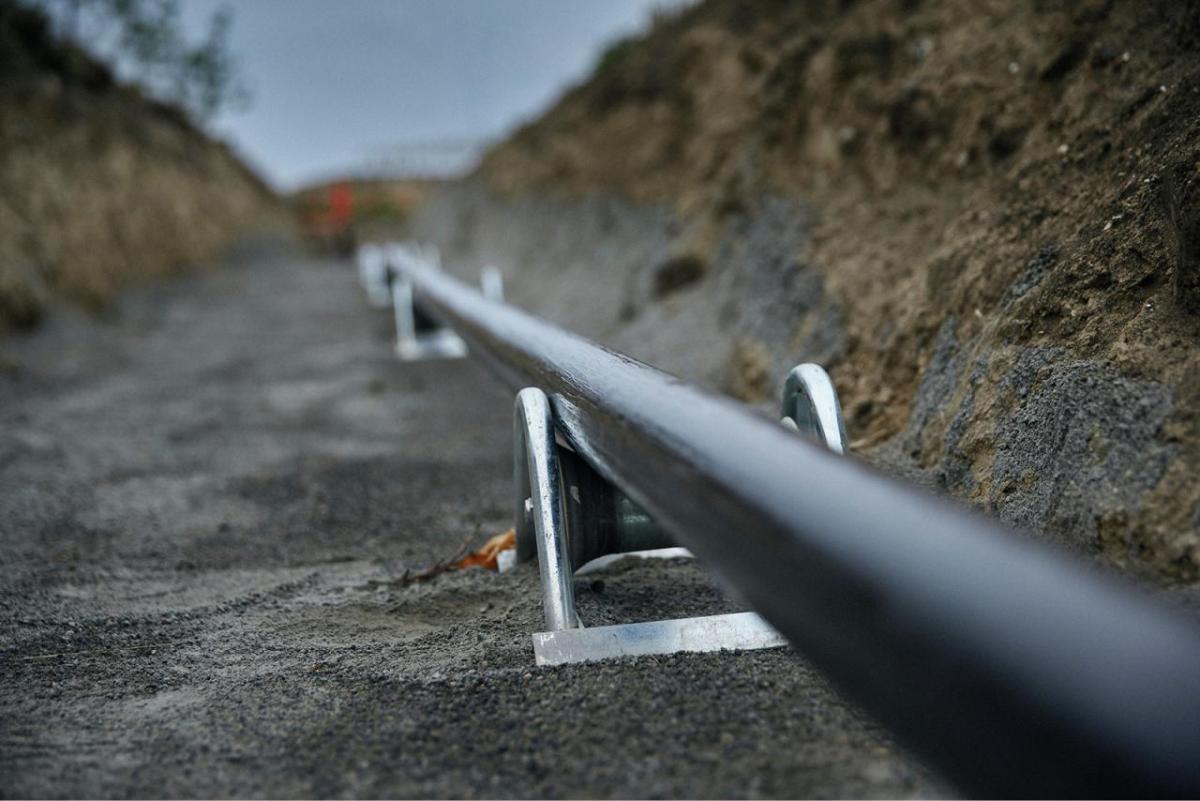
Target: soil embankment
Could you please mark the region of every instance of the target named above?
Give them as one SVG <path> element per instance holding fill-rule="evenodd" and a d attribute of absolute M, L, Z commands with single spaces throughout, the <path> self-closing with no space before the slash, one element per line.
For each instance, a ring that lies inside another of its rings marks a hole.
<path fill-rule="evenodd" d="M 36 324 L 49 301 L 58 297 L 93 308 L 107 304 L 122 285 L 195 267 L 251 232 L 287 225 L 274 196 L 227 148 L 203 135 L 179 109 L 144 98 L 135 87 L 119 84 L 106 67 L 73 46 L 55 40 L 41 14 L 8 2 L 0 4 L 0 199 L 0 329 Z"/>
<path fill-rule="evenodd" d="M 825 363 L 838 385 L 855 451 L 881 465 L 1102 560 L 1157 580 L 1188 583 L 1200 575 L 1200 316 L 1200 171 L 1200 8 L 1194 3 L 1010 3 L 926 2 L 790 3 L 711 0 L 659 21 L 647 36 L 612 47 L 589 80 L 489 154 L 475 177 L 434 194 L 419 213 L 413 232 L 440 242 L 451 261 L 469 268 L 491 261 L 505 269 L 515 301 L 654 364 L 768 407 L 788 366 L 802 360 Z"/>

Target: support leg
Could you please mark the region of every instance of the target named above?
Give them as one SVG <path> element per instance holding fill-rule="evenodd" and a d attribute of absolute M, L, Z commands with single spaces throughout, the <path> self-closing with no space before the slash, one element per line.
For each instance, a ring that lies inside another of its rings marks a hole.
<path fill-rule="evenodd" d="M 514 413 L 514 469 L 516 484 L 516 517 L 518 528 L 518 549 L 524 541 L 528 549 L 529 533 L 534 534 L 543 594 L 543 610 L 547 630 L 554 631 L 581 627 L 575 608 L 573 580 L 566 539 L 565 522 L 551 409 L 547 396 L 540 389 L 529 387 L 517 394 Z M 530 507 L 526 513 L 526 499 Z M 522 538 L 522 525 L 526 529 Z"/>

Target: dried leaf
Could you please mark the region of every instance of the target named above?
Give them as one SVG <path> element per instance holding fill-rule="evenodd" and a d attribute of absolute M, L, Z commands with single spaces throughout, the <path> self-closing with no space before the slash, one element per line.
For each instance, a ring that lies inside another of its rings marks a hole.
<path fill-rule="evenodd" d="M 462 569 L 474 566 L 478 566 L 493 570 L 498 570 L 497 558 L 501 551 L 512 549 L 516 547 L 516 538 L 515 529 L 510 529 L 503 533 L 492 537 L 479 549 L 454 562 L 450 567 L 454 569 Z"/>

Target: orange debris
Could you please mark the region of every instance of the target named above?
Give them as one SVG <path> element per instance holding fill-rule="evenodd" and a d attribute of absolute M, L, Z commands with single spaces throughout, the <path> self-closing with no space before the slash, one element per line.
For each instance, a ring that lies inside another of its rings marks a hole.
<path fill-rule="evenodd" d="M 497 558 L 501 551 L 512 549 L 516 547 L 516 538 L 515 529 L 510 529 L 503 533 L 492 537 L 479 549 L 458 560 L 451 565 L 451 569 L 461 569 L 474 566 L 478 566 L 493 570 L 498 570 Z"/>

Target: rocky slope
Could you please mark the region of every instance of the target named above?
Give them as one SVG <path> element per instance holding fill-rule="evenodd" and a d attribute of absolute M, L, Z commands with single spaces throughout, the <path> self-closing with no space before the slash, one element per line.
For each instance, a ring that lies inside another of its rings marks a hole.
<path fill-rule="evenodd" d="M 655 364 L 768 407 L 788 365 L 808 359 L 825 363 L 837 382 L 855 451 L 878 464 L 1115 565 L 1171 583 L 1200 577 L 1200 324 L 1200 5 L 1194 2 L 995 2 L 876 0 L 843 3 L 710 0 L 658 22 L 646 36 L 614 46 L 589 80 L 489 154 L 475 177 L 434 193 L 418 214 L 413 233 L 440 241 L 452 263 L 469 270 L 488 260 L 505 269 L 515 301 Z"/>
<path fill-rule="evenodd" d="M 205 137 L 178 109 L 145 99 L 134 87 L 118 84 L 106 68 L 76 48 L 53 39 L 43 16 L 6 0 L 0 6 L 0 330 L 35 324 L 49 300 L 57 296 L 95 308 L 105 304 L 122 284 L 189 268 L 206 260 L 250 231 L 283 224 L 276 198 L 224 146 Z"/>

